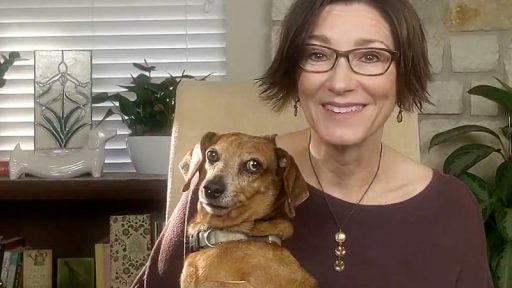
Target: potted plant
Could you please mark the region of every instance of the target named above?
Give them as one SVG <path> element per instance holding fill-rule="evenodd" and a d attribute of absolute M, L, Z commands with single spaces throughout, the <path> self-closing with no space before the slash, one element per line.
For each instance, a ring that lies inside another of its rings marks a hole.
<path fill-rule="evenodd" d="M 4 79 L 5 74 L 14 63 L 16 61 L 21 60 L 21 58 L 19 52 L 10 52 L 8 56 L 2 55 L 3 61 L 4 62 L 0 62 L 0 88 L 2 88 L 6 83 L 6 79 Z"/>
<path fill-rule="evenodd" d="M 143 64 L 133 63 L 133 66 L 142 71 L 136 76 L 132 76 L 131 86 L 118 85 L 136 96 L 130 99 L 120 93 L 110 94 L 104 92 L 93 95 L 92 104 L 110 102 L 114 104 L 114 108 L 110 108 L 98 124 L 99 125 L 106 119 L 114 114 L 118 114 L 131 131 L 127 141 L 127 148 L 131 159 L 137 172 L 147 174 L 167 174 L 171 139 L 170 137 L 173 123 L 177 88 L 183 78 L 194 79 L 194 77 L 183 73 L 178 77 L 170 75 L 159 83 L 154 83 L 150 73 L 156 70 L 156 66 L 150 66 L 145 59 Z M 195 80 L 205 80 L 208 76 Z"/>
<path fill-rule="evenodd" d="M 485 85 L 476 86 L 470 89 L 468 93 L 486 98 L 501 105 L 509 116 L 508 125 L 502 127 L 500 132 L 509 142 L 506 147 L 497 132 L 484 126 L 476 125 L 463 125 L 444 131 L 433 136 L 430 142 L 429 149 L 463 135 L 470 133 L 485 133 L 497 139 L 502 147 L 496 147 L 479 143 L 471 143 L 463 145 L 448 155 L 444 162 L 443 169 L 444 173 L 454 175 L 464 182 L 474 194 L 480 205 L 487 240 L 488 256 L 496 288 L 512 288 L 512 145 L 512 132 L 510 115 L 512 115 L 512 87 L 497 78 L 495 79 L 501 84 L 501 88 Z M 469 171 L 472 167 L 494 153 L 498 153 L 502 159 L 495 172 L 495 178 L 493 182 L 489 182 Z"/>
<path fill-rule="evenodd" d="M 0 61 L 0 88 L 4 87 L 7 81 L 4 77 L 6 73 L 9 69 L 14 63 L 16 61 L 21 60 L 21 58 L 19 52 L 10 52 L 7 57 L 4 55 L 2 55 L 3 61 Z M 3 161 L 1 162 L 0 163 L 0 176 L 7 176 L 8 174 L 8 163 L 7 161 Z"/>

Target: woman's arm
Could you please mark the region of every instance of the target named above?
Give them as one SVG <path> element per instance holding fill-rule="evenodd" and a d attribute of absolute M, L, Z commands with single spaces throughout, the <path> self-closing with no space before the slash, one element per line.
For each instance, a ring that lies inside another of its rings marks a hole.
<path fill-rule="evenodd" d="M 458 277 L 457 276 L 456 288 L 493 288 L 493 283 L 487 256 L 485 232 L 478 203 L 474 197 L 471 197 L 471 201 L 467 201 L 466 206 L 467 217 L 462 225 L 466 226 L 462 228 L 463 240 L 460 244 L 464 247 L 463 255 L 465 256 Z M 467 193 L 472 196 L 470 191 L 468 189 Z"/>

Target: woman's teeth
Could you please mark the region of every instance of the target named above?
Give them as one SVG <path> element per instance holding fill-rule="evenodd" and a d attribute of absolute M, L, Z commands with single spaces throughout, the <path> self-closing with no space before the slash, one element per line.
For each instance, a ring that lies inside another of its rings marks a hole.
<path fill-rule="evenodd" d="M 347 113 L 351 112 L 360 111 L 363 107 L 363 105 L 359 105 L 343 107 L 339 107 L 331 105 L 325 105 L 324 107 L 328 110 L 333 112 L 336 113 Z"/>

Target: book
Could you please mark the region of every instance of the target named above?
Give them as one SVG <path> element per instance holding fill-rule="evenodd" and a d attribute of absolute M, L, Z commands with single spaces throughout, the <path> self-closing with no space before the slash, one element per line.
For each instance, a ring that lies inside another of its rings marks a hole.
<path fill-rule="evenodd" d="M 96 283 L 96 288 L 110 288 L 110 251 L 109 244 L 99 243 L 95 245 L 95 261 Z"/>
<path fill-rule="evenodd" d="M 95 283 L 94 278 L 94 258 L 59 258 L 57 261 L 57 288 L 94 288 Z"/>
<path fill-rule="evenodd" d="M 23 259 L 24 249 L 22 252 L 21 250 L 18 256 L 18 259 L 15 271 L 15 274 L 13 288 L 23 288 L 23 280 L 22 275 L 23 263 Z"/>
<path fill-rule="evenodd" d="M 22 274 L 23 284 L 23 288 L 52 288 L 52 250 L 25 250 L 23 254 L 23 270 Z"/>
<path fill-rule="evenodd" d="M 6 249 L 5 248 L 5 244 L 1 243 L 2 236 L 0 236 L 0 288 L 3 288 L 4 284 L 1 279 L 2 279 L 2 274 L 3 270 L 2 269 L 3 265 L 3 261 L 4 255 Z"/>
<path fill-rule="evenodd" d="M 104 262 L 104 266 L 105 288 L 111 288 L 111 273 L 110 246 L 109 244 L 106 244 L 105 249 Z"/>
<path fill-rule="evenodd" d="M 110 247 L 111 277 L 111 288 L 129 288 L 148 260 L 151 249 L 151 224 L 150 215 L 124 215 L 122 216 L 110 216 Z"/>
<path fill-rule="evenodd" d="M 8 268 L 9 268 L 10 260 L 10 256 L 11 252 L 9 251 L 5 251 L 3 257 L 1 265 L 0 281 L 2 284 L 1 288 L 5 288 L 7 284 Z"/>
<path fill-rule="evenodd" d="M 18 265 L 19 259 L 22 252 L 17 250 L 12 250 L 10 254 L 9 264 L 8 269 L 6 283 L 5 287 L 8 288 L 15 288 L 14 285 L 16 278 L 16 272 Z"/>
<path fill-rule="evenodd" d="M 0 241 L 0 245 L 1 244 L 5 246 L 4 249 L 7 250 L 12 250 L 24 247 L 25 243 L 24 239 L 21 237 L 15 237 L 7 239 L 3 239 Z"/>

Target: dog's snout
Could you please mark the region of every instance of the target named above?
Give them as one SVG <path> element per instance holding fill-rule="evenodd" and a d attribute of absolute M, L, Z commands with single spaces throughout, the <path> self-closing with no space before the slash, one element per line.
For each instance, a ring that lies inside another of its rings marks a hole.
<path fill-rule="evenodd" d="M 226 188 L 225 184 L 221 181 L 208 181 L 210 182 L 206 183 L 203 187 L 205 194 L 205 196 L 209 199 L 217 199 L 225 192 Z"/>

